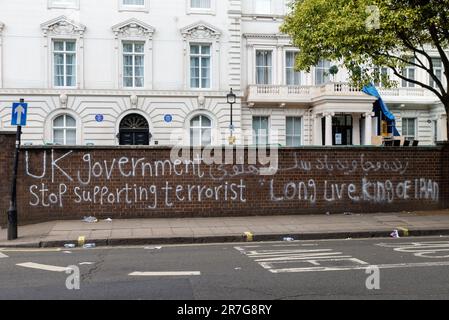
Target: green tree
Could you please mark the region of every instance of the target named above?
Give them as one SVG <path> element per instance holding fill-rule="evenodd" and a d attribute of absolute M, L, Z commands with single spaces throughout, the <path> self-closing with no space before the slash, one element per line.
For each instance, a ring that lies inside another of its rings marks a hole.
<path fill-rule="evenodd" d="M 440 99 L 449 115 L 449 95 L 445 84 L 449 83 L 449 59 L 446 51 L 449 46 L 449 0 L 293 0 L 291 11 L 280 30 L 291 36 L 294 45 L 300 49 L 296 63 L 297 69 L 308 71 L 322 59 L 336 61 L 349 70 L 352 83 L 361 87 L 366 84 L 380 81 L 389 88 L 397 84 L 380 72 L 378 67 L 387 67 L 400 79 L 422 87 L 434 93 Z M 402 71 L 407 64 L 425 72 L 433 82 L 433 87 L 426 81 L 414 79 Z M 434 70 L 434 57 L 440 57 L 445 73 L 439 78 Z M 429 54 L 430 49 L 436 54 Z"/>

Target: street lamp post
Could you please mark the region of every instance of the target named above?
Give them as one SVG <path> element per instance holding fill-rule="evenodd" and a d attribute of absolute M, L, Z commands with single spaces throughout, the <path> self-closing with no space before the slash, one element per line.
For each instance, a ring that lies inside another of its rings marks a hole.
<path fill-rule="evenodd" d="M 230 104 L 230 131 L 229 144 L 234 146 L 236 138 L 233 136 L 234 127 L 233 122 L 233 104 L 237 103 L 236 102 L 236 96 L 233 92 L 233 90 L 231 87 L 230 93 L 227 94 L 227 103 Z"/>

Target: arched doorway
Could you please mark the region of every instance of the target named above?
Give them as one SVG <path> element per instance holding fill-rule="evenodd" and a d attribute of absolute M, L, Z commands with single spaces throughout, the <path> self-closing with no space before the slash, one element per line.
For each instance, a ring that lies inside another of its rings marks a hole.
<path fill-rule="evenodd" d="M 130 114 L 123 118 L 120 123 L 119 130 L 119 145 L 149 145 L 151 137 L 149 130 L 149 125 L 147 120 L 142 116 L 138 114 Z"/>

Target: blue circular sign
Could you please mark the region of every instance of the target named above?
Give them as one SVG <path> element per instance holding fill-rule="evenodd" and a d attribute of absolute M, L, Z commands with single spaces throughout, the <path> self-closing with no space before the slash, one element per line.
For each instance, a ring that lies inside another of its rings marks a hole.
<path fill-rule="evenodd" d="M 173 120 L 173 116 L 169 114 L 168 114 L 164 116 L 164 121 L 167 123 L 171 123 Z"/>
<path fill-rule="evenodd" d="M 97 114 L 95 117 L 95 120 L 98 122 L 103 122 L 104 118 L 105 117 L 101 114 Z"/>

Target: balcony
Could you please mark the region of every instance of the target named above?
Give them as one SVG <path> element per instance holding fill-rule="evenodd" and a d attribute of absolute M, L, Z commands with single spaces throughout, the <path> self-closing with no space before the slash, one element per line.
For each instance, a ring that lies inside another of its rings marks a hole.
<path fill-rule="evenodd" d="M 247 92 L 247 102 L 250 104 L 279 104 L 284 106 L 288 104 L 302 106 L 309 106 L 319 101 L 334 99 L 348 100 L 346 99 L 361 100 L 371 99 L 370 97 L 357 88 L 347 83 L 335 83 L 331 82 L 320 86 L 298 86 L 276 85 L 249 85 Z M 433 103 L 438 103 L 438 98 L 431 92 L 423 88 L 404 88 L 380 89 L 379 92 L 386 103 L 430 104 Z"/>
<path fill-rule="evenodd" d="M 420 104 L 427 104 L 438 103 L 439 101 L 438 97 L 435 94 L 428 90 L 420 87 L 414 88 L 400 88 L 384 89 L 380 88 L 379 92 L 383 99 L 387 103 L 397 103 Z"/>
<path fill-rule="evenodd" d="M 357 88 L 345 83 L 329 83 L 319 86 L 295 86 L 273 85 L 252 85 L 248 86 L 247 97 L 247 102 L 257 104 L 275 103 L 284 104 L 309 105 L 318 100 L 325 98 L 342 97 L 363 98 L 368 96 Z"/>

